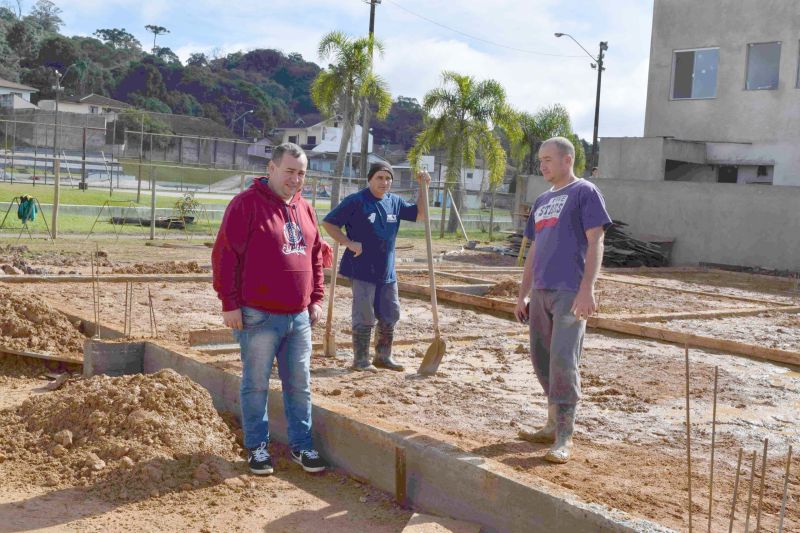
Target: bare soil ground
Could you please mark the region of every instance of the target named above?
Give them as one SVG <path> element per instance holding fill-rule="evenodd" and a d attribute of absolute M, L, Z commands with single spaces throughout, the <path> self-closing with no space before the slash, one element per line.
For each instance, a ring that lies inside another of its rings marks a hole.
<path fill-rule="evenodd" d="M 358 410 L 378 424 L 383 420 L 439 436 L 469 451 L 496 460 L 519 473 L 550 482 L 587 500 L 607 505 L 677 528 L 687 528 L 683 349 L 670 344 L 596 332 L 587 335 L 582 366 L 584 398 L 579 410 L 575 459 L 565 466 L 553 466 L 541 460 L 547 448 L 516 439 L 518 428 L 537 425 L 545 417 L 546 405 L 529 361 L 526 328 L 505 320 L 442 304 L 440 314 L 448 348 L 438 375 L 421 379 L 415 372 L 427 345 L 426 341 L 394 349 L 407 372 L 354 373 L 348 369 L 352 354 L 341 348 L 336 358 L 313 357 L 312 393 Z M 800 438 L 800 374 L 776 365 L 709 351 L 693 350 L 691 372 L 694 514 L 695 523 L 706 523 L 712 394 L 714 367 L 719 366 L 719 397 L 713 519 L 713 530 L 726 530 L 738 449 L 761 450 L 762 438 L 769 437 L 769 456 L 761 527 L 776 530 L 787 446 Z M 168 341 L 185 345 L 187 330 L 221 326 L 219 306 L 209 284 L 151 283 L 160 332 Z M 621 313 L 643 313 L 742 307 L 759 304 L 626 285 L 611 281 L 603 284 L 602 310 L 614 309 Z M 90 284 L 35 284 L 43 299 L 91 317 Z M 430 306 L 425 301 L 402 298 L 402 316 L 395 339 L 420 339 L 430 336 Z M 726 286 L 722 277 L 707 285 L 692 280 L 692 289 L 788 302 L 792 297 L 759 288 L 750 290 L 736 277 Z M 121 329 L 122 284 L 100 286 L 108 324 Z M 334 316 L 337 340 L 349 341 L 350 313 L 349 288 L 339 288 Z M 784 526 L 786 531 L 800 530 L 800 510 L 797 503 L 800 461 L 794 460 L 789 488 L 792 497 Z M 134 506 L 146 525 L 160 511 L 175 503 L 175 495 L 161 494 Z M 198 359 L 233 372 L 240 372 L 239 354 L 213 356 L 194 354 Z M 149 334 L 142 287 L 137 294 L 134 333 Z M 742 469 L 735 528 L 743 528 L 748 473 Z M 767 328 L 768 342 L 785 343 L 793 323 Z M 209 254 L 177 257 L 186 250 L 168 250 L 169 260 L 195 260 L 202 265 Z M 681 281 L 677 273 L 657 279 L 649 273 L 646 281 L 670 286 Z M 193 490 L 202 506 L 203 496 L 229 490 L 218 486 Z M 202 518 L 209 527 L 222 523 L 214 515 Z M 483 339 L 459 341 L 459 337 L 483 334 Z M 321 338 L 322 323 L 315 330 L 315 339 Z M 776 323 L 792 317 L 773 316 Z M 750 316 L 730 324 L 748 323 Z"/>
<path fill-rule="evenodd" d="M 769 312 L 762 314 L 748 317 L 744 320 L 736 317 L 700 320 L 692 319 L 674 320 L 642 324 L 689 333 L 737 341 L 772 348 L 800 352 L 800 314 L 794 314 L 775 312 Z"/>
<path fill-rule="evenodd" d="M 393 532 L 401 530 L 412 513 L 395 506 L 389 497 L 334 470 L 322 475 L 307 475 L 287 459 L 288 451 L 280 445 L 271 447 L 276 459 L 276 475 L 267 478 L 250 475 L 239 455 L 239 429 L 214 411 L 206 390 L 170 371 L 144 377 L 73 379 L 57 392 L 45 392 L 36 376 L 50 371 L 49 365 L 13 358 L 0 358 L 0 477 L 0 531 L 44 530 L 61 531 L 156 530 L 187 531 L 323 531 L 346 532 L 357 530 Z"/>
<path fill-rule="evenodd" d="M 730 299 L 722 297 L 704 296 L 667 290 L 656 285 L 649 287 L 628 284 L 621 281 L 601 279 L 597 282 L 595 292 L 599 307 L 599 314 L 607 316 L 674 313 L 679 312 L 704 311 L 719 309 L 743 309 L 759 307 L 767 304 Z M 519 291 L 521 274 L 489 274 L 482 272 L 473 276 L 495 283 L 493 287 L 489 288 L 485 296 L 504 300 L 515 301 Z M 407 275 L 400 273 L 401 279 L 418 283 L 419 275 Z M 440 278 L 446 283 L 456 283 L 443 276 Z"/>

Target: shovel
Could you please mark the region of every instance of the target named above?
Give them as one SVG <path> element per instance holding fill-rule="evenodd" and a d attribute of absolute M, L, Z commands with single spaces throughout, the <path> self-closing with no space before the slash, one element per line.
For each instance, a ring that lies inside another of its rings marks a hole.
<path fill-rule="evenodd" d="M 333 262 L 331 269 L 330 296 L 329 296 L 325 332 L 323 340 L 323 349 L 325 357 L 335 357 L 336 353 L 336 346 L 335 333 L 332 329 L 333 313 L 335 293 L 337 277 L 337 268 L 339 252 L 339 242 L 334 243 Z"/>
<path fill-rule="evenodd" d="M 444 355 L 446 350 L 446 346 L 444 340 L 440 338 L 435 280 L 435 276 L 433 263 L 432 244 L 430 222 L 430 216 L 426 216 L 425 223 L 427 253 L 432 310 L 434 333 L 435 337 L 432 343 L 427 350 L 419 369 L 418 373 L 422 375 L 431 375 L 435 374 Z M 429 208 L 428 190 L 427 186 L 420 184 L 424 189 L 424 200 Z"/>

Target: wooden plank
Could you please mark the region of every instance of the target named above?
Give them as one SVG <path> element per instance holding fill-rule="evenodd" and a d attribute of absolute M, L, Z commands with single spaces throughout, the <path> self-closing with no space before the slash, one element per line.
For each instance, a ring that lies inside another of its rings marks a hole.
<path fill-rule="evenodd" d="M 605 276 L 601 274 L 598 279 L 624 284 L 662 290 L 679 293 L 690 294 L 718 299 L 723 299 L 753 303 L 766 304 L 776 306 L 789 306 L 792 304 L 777 302 L 770 300 L 729 295 L 673 287 L 663 286 L 657 284 L 628 280 L 624 280 L 612 277 Z"/>
<path fill-rule="evenodd" d="M 769 361 L 800 366 L 800 353 L 748 344 L 736 341 L 708 337 L 638 324 L 630 322 L 605 318 L 591 317 L 588 322 L 589 327 L 597 328 L 636 336 L 696 347 L 732 353 Z"/>
<path fill-rule="evenodd" d="M 745 308 L 713 310 L 703 311 L 654 314 L 641 314 L 619 315 L 611 316 L 608 318 L 633 322 L 644 322 L 664 320 L 695 319 L 709 319 L 758 315 L 766 312 L 796 313 L 800 312 L 800 306 L 786 307 L 770 306 L 772 307 Z"/>
<path fill-rule="evenodd" d="M 76 365 L 83 365 L 83 357 L 78 359 L 44 353 L 32 352 L 16 350 L 0 345 L 0 353 L 35 358 L 50 361 L 75 364 Z"/>

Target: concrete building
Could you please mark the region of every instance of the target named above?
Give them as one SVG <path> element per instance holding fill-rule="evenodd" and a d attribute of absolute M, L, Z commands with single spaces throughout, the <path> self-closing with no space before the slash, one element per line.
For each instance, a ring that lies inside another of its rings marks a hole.
<path fill-rule="evenodd" d="M 7 109 L 35 109 L 36 105 L 31 103 L 31 94 L 38 91 L 35 88 L 7 80 L 0 78 L 0 108 Z"/>
<path fill-rule="evenodd" d="M 734 2 L 727 0 L 655 0 L 654 8 L 644 138 L 602 138 L 599 167 L 602 178 L 721 183 L 791 185 L 800 186 L 800 66 L 800 7 L 796 0 L 746 0 Z"/>

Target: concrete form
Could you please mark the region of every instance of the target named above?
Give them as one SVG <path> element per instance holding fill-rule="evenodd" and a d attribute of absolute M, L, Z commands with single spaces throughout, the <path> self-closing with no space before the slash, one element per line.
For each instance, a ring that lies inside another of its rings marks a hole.
<path fill-rule="evenodd" d="M 352 475 L 390 493 L 403 493 L 406 503 L 424 511 L 480 524 L 485 531 L 536 532 L 566 531 L 575 532 L 631 532 L 636 531 L 665 532 L 671 530 L 652 522 L 633 518 L 625 513 L 594 504 L 587 504 L 544 483 L 536 484 L 510 472 L 493 460 L 471 454 L 422 432 L 393 426 L 383 422 L 379 426 L 361 421 L 356 413 L 345 407 L 317 398 L 313 410 L 314 441 L 326 458 Z M 123 369 L 141 369 L 145 373 L 153 373 L 166 368 L 173 369 L 209 390 L 217 410 L 239 413 L 239 377 L 199 362 L 151 342 L 141 342 L 128 344 L 88 341 L 86 348 L 85 376 L 100 373 L 121 374 Z M 279 441 L 286 442 L 286 427 L 280 390 L 271 390 L 269 394 L 270 434 Z M 405 476 L 398 477 L 398 464 L 402 464 Z"/>

